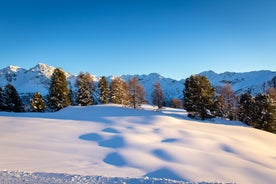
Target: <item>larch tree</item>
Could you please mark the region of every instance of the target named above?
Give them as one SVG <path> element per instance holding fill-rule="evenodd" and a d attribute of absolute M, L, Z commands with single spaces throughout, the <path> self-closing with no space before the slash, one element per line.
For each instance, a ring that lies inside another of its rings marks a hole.
<path fill-rule="evenodd" d="M 109 101 L 109 93 L 110 95 L 109 89 L 108 82 L 106 78 L 106 77 L 103 76 L 103 78 L 102 76 L 99 82 L 98 87 L 100 91 L 100 102 L 103 104 L 107 104 Z"/>
<path fill-rule="evenodd" d="M 226 85 L 222 87 L 218 90 L 218 94 L 216 98 L 217 101 L 219 105 L 219 110 L 222 117 L 226 119 L 235 120 L 237 119 L 238 103 L 238 99 L 235 95 L 229 83 L 226 84 Z"/>
<path fill-rule="evenodd" d="M 183 107 L 183 101 L 180 99 L 175 98 L 171 99 L 171 102 L 170 103 L 172 108 L 177 108 L 182 109 Z"/>
<path fill-rule="evenodd" d="M 35 112 L 44 112 L 46 107 L 45 103 L 43 98 L 39 92 L 36 92 L 30 100 L 30 104 L 32 108 L 32 111 Z"/>
<path fill-rule="evenodd" d="M 143 86 L 141 86 L 138 82 L 138 81 L 137 77 L 133 77 L 128 83 L 129 95 L 129 106 L 134 108 L 138 108 L 142 105 L 141 104 L 145 102 L 145 96 L 146 94 L 144 90 Z"/>
<path fill-rule="evenodd" d="M 128 96 L 129 98 L 129 93 L 128 89 L 127 84 L 123 79 L 119 77 L 115 77 L 111 82 L 110 87 L 110 101 L 113 103 L 118 104 L 127 105 L 129 101 Z"/>
<path fill-rule="evenodd" d="M 272 97 L 273 102 L 275 102 L 276 104 L 276 88 L 275 87 L 271 87 L 269 88 L 268 88 L 266 92 L 270 97 L 271 99 Z"/>
<path fill-rule="evenodd" d="M 4 89 L 3 98 L 3 106 L 5 111 L 14 112 L 20 112 L 24 111 L 22 102 L 19 96 L 17 91 L 13 85 L 9 84 L 7 84 Z"/>
<path fill-rule="evenodd" d="M 53 73 L 51 79 L 48 98 L 48 105 L 53 111 L 57 111 L 70 105 L 71 104 L 69 96 L 69 90 L 67 86 L 68 86 L 66 79 L 66 75 L 65 74 L 61 68 L 56 68 Z"/>
<path fill-rule="evenodd" d="M 214 102 L 214 97 L 215 91 L 213 87 L 211 85 L 208 79 L 204 76 L 197 75 L 193 75 L 188 78 L 187 78 L 185 82 L 184 99 L 184 106 L 188 112 L 190 117 L 198 117 L 202 119 L 202 120 L 213 117 L 213 112 L 215 107 Z"/>
<path fill-rule="evenodd" d="M 93 99 L 92 95 L 94 88 L 93 80 L 90 74 L 89 73 L 85 73 L 85 74 L 81 72 L 77 77 L 76 81 L 76 85 L 78 89 L 77 93 L 76 102 L 81 106 L 85 106 L 92 105 L 93 103 Z"/>
<path fill-rule="evenodd" d="M 152 94 L 152 101 L 153 105 L 155 105 L 159 108 L 157 109 L 161 109 L 164 105 L 165 101 L 163 93 L 161 86 L 159 82 L 156 82 L 153 87 L 154 88 Z"/>

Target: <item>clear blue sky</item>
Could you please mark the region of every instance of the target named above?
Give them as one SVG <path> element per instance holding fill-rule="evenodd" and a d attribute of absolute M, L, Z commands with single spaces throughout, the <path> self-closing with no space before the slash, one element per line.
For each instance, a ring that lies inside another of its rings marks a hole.
<path fill-rule="evenodd" d="M 16 0 L 0 0 L 0 69 L 9 65 L 16 65 L 27 69 L 34 66 L 39 62 L 62 68 L 70 73 L 77 74 L 81 71 L 97 75 L 147 74 L 156 72 L 168 77 L 179 79 L 207 70 L 218 72 L 230 71 L 241 72 L 255 70 L 276 70 L 276 0 L 270 0 L 140 0 Z"/>

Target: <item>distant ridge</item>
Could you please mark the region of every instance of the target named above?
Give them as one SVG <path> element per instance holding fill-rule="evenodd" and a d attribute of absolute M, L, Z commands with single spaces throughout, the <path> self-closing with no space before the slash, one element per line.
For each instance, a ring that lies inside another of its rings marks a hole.
<path fill-rule="evenodd" d="M 35 66 L 29 69 L 25 69 L 18 66 L 9 66 L 0 70 L 0 87 L 4 87 L 7 83 L 11 83 L 17 89 L 21 96 L 35 92 L 39 92 L 44 95 L 47 95 L 51 77 L 55 67 L 46 64 L 40 63 Z M 256 71 L 240 73 L 232 72 L 226 72 L 218 74 L 211 70 L 199 73 L 199 75 L 206 76 L 214 87 L 218 88 L 226 83 L 230 83 L 232 87 L 236 94 L 240 94 L 246 92 L 252 93 L 254 95 L 264 92 L 268 87 L 276 87 L 276 72 L 267 70 Z M 121 75 L 122 78 L 127 81 L 134 76 L 137 77 L 141 85 L 143 85 L 147 94 L 147 98 L 151 103 L 151 95 L 153 86 L 156 81 L 160 82 L 162 88 L 166 98 L 166 102 L 173 98 L 183 98 L 184 83 L 184 79 L 180 80 L 176 80 L 169 78 L 164 77 L 157 73 L 152 73 L 147 75 Z M 69 87 L 74 91 L 76 90 L 75 85 L 76 76 L 66 72 L 66 75 Z M 99 81 L 100 77 L 92 76 L 95 82 Z M 113 77 L 109 75 L 108 79 L 110 82 Z"/>

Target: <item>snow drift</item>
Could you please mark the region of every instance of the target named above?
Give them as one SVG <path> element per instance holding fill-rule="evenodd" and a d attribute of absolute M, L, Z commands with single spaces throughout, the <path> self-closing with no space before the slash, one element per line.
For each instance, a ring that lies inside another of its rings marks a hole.
<path fill-rule="evenodd" d="M 276 179 L 276 135 L 248 127 L 241 123 L 217 119 L 202 122 L 189 119 L 185 111 L 167 108 L 159 112 L 154 111 L 151 106 L 144 106 L 144 110 L 130 109 L 111 104 L 86 107 L 70 107 L 54 113 L 14 113 L 0 112 L 0 148 L 0 170 L 37 172 L 60 173 L 87 175 L 96 175 L 112 177 L 143 177 L 164 178 L 189 182 L 198 182 L 202 181 L 215 182 L 250 183 L 274 183 Z"/>

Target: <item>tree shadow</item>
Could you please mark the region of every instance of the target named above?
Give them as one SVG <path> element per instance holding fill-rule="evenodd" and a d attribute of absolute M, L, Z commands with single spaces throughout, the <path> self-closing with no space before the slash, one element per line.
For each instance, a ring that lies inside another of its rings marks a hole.
<path fill-rule="evenodd" d="M 167 152 L 161 149 L 156 149 L 152 151 L 153 155 L 157 157 L 162 160 L 167 161 L 174 161 L 173 157 L 167 153 Z"/>
<path fill-rule="evenodd" d="M 156 115 L 156 112 L 137 109 L 128 108 L 122 107 L 118 105 L 108 104 L 110 105 L 104 105 L 82 106 L 73 106 L 67 107 L 56 112 L 47 112 L 43 113 L 33 112 L 16 113 L 6 112 L 0 112 L 1 117 L 2 116 L 14 117 L 33 118 L 56 119 L 65 120 L 88 121 L 92 122 L 106 124 L 111 124 L 115 121 L 110 120 L 108 117 L 121 117 L 125 116 L 130 117 L 135 117 L 131 122 L 139 124 L 146 124 L 152 120 L 153 120 Z M 135 118 L 140 117 L 142 118 Z"/>
<path fill-rule="evenodd" d="M 227 120 L 220 118 L 214 118 L 205 120 L 195 119 L 188 117 L 188 113 L 184 110 L 176 109 L 165 109 L 161 111 L 162 114 L 167 116 L 172 117 L 176 119 L 184 120 L 194 122 L 202 123 L 219 124 L 233 126 L 238 126 L 247 127 L 249 126 L 239 121 L 233 121 Z"/>
<path fill-rule="evenodd" d="M 109 154 L 102 160 L 105 162 L 105 163 L 119 167 L 122 167 L 126 165 L 127 163 L 124 158 L 124 157 L 119 154 L 120 153 L 114 152 Z"/>
<path fill-rule="evenodd" d="M 112 137 L 112 138 L 107 140 L 103 140 L 98 143 L 99 145 L 99 146 L 103 147 L 114 148 L 121 148 L 125 147 L 125 141 L 123 137 L 121 136 L 114 136 L 116 137 Z"/>
<path fill-rule="evenodd" d="M 103 140 L 102 136 L 98 135 L 100 134 L 94 133 L 89 133 L 91 134 L 86 134 L 79 136 L 79 140 L 80 139 L 88 141 L 93 141 L 98 142 Z"/>
<path fill-rule="evenodd" d="M 162 178 L 176 180 L 180 180 L 186 182 L 190 182 L 186 179 L 181 177 L 175 173 L 171 170 L 167 168 L 163 168 L 159 169 L 155 171 L 145 174 L 144 177 L 157 178 Z"/>

